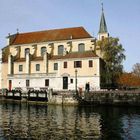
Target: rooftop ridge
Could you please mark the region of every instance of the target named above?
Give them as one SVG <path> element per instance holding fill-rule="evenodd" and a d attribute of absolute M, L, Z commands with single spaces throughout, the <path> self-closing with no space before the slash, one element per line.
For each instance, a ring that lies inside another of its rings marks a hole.
<path fill-rule="evenodd" d="M 24 34 L 36 33 L 40 33 L 49 31 L 53 31 L 62 30 L 73 29 L 82 28 L 86 31 L 84 27 L 82 26 L 78 26 L 76 27 L 71 27 L 61 28 L 57 28 L 45 30 L 36 31 L 24 32 L 19 33 L 21 32 L 17 33 L 21 35 Z M 15 34 L 12 34 L 9 36 L 16 35 L 16 32 Z"/>
<path fill-rule="evenodd" d="M 31 32 L 21 33 L 16 34 L 14 39 L 13 40 L 13 35 L 12 35 L 8 38 L 10 38 L 10 45 L 16 45 L 36 43 L 52 41 L 57 41 L 61 40 L 60 41 L 64 40 L 77 39 L 92 38 L 92 36 L 88 33 L 84 27 L 80 26 L 81 27 L 73 27 L 69 28 L 55 29 L 47 30 Z"/>

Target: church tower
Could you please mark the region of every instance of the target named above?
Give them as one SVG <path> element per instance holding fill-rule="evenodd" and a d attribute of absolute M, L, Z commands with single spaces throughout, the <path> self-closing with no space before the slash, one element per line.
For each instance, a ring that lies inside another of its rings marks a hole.
<path fill-rule="evenodd" d="M 103 3 L 102 4 L 102 10 L 101 17 L 99 30 L 98 35 L 98 40 L 101 40 L 105 38 L 109 37 L 109 33 L 108 32 L 106 23 L 104 14 Z"/>

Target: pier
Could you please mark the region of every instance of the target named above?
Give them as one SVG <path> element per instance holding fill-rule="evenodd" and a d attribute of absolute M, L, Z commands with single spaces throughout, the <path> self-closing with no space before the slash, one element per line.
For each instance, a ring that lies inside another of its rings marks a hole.
<path fill-rule="evenodd" d="M 73 105 L 78 104 L 78 99 L 76 95 L 75 97 L 75 92 L 73 91 L 53 91 L 53 89 L 47 90 L 48 89 L 44 89 L 38 90 L 30 89 L 25 91 L 17 90 L 7 90 L 3 91 L 3 93 L 1 95 L 2 99 L 5 100 L 19 101 L 24 102 L 30 102 L 30 101 L 51 104 L 58 104 Z"/>

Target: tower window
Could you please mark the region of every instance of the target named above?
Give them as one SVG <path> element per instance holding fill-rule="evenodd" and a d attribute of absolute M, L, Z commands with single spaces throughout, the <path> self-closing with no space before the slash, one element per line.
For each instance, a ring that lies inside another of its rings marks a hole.
<path fill-rule="evenodd" d="M 102 35 L 101 40 L 104 40 L 105 37 L 103 36 Z"/>

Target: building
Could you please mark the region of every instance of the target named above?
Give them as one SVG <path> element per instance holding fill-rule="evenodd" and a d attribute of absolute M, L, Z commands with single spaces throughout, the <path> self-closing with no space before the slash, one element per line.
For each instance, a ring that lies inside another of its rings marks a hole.
<path fill-rule="evenodd" d="M 76 90 L 78 87 L 84 90 L 87 82 L 90 84 L 90 90 L 99 90 L 101 82 L 102 63 L 103 61 L 101 52 L 98 48 L 95 55 L 95 49 L 99 47 L 96 44 L 96 38 L 92 37 L 83 27 L 73 27 L 75 28 L 70 28 L 49 30 L 43 31 L 23 33 L 18 33 L 11 35 L 7 36 L 7 46 L 2 49 L 2 84 L 1 82 L 2 88 L 7 88 L 10 90 L 15 88 L 19 88 L 19 87 L 24 89 L 31 88 L 37 89 L 42 88 L 52 88 L 55 90 Z M 108 33 L 103 10 L 102 11 L 99 33 L 98 34 L 98 40 L 105 38 L 103 37 L 108 37 Z"/>
<path fill-rule="evenodd" d="M 1 76 L 2 72 L 2 67 L 1 69 L 2 65 L 2 51 L 0 49 L 0 89 L 2 89 L 2 74 Z"/>

